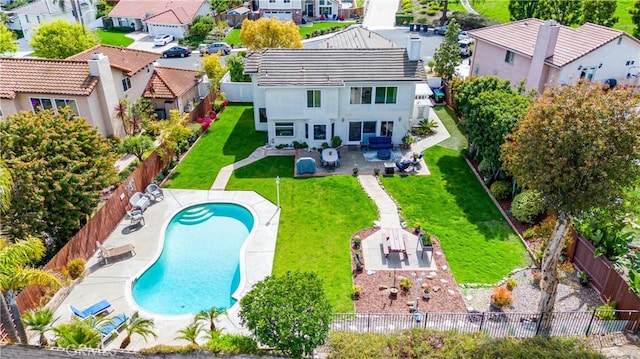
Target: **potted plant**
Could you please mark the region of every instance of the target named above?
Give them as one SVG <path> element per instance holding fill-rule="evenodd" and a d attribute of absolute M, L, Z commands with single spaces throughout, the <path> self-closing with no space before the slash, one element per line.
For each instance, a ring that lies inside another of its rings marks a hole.
<path fill-rule="evenodd" d="M 421 233 L 421 228 L 422 228 L 420 223 L 418 222 L 414 224 L 414 232 L 417 236 L 418 235 Z"/>
<path fill-rule="evenodd" d="M 360 237 L 359 236 L 355 236 L 353 240 L 353 245 L 354 249 L 359 249 L 361 246 L 361 241 L 362 241 Z"/>
<path fill-rule="evenodd" d="M 332 147 L 336 148 L 340 147 L 342 143 L 342 139 L 338 136 L 334 136 L 333 138 L 332 136 L 331 143 Z"/>
<path fill-rule="evenodd" d="M 532 277 L 532 281 L 534 285 L 539 285 L 540 282 L 542 278 L 542 273 L 537 269 L 532 269 L 531 272 Z"/>
<path fill-rule="evenodd" d="M 407 277 L 406 278 L 402 278 L 400 282 L 400 288 L 404 291 L 406 292 L 407 291 L 411 288 L 411 279 Z"/>
<path fill-rule="evenodd" d="M 355 165 L 352 170 L 353 174 L 353 175 L 357 175 L 359 171 L 359 167 L 358 169 L 357 165 Z"/>
<path fill-rule="evenodd" d="M 428 232 L 423 232 L 421 238 L 421 243 L 424 248 L 431 247 L 433 247 L 433 235 Z"/>
<path fill-rule="evenodd" d="M 357 300 L 358 299 L 360 298 L 362 287 L 361 285 L 353 285 L 352 290 L 352 298 Z"/>
<path fill-rule="evenodd" d="M 430 288 L 429 284 L 425 283 L 423 283 L 422 286 L 422 295 L 423 299 L 427 300 L 430 299 Z"/>
<path fill-rule="evenodd" d="M 380 169 L 376 167 L 376 168 L 373 169 L 374 175 L 375 176 L 377 177 L 378 175 L 379 177 Z"/>

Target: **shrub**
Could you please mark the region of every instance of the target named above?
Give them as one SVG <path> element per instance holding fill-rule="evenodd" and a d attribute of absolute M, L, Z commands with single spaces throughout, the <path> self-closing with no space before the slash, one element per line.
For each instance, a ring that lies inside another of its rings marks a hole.
<path fill-rule="evenodd" d="M 225 104 L 223 99 L 218 98 L 218 99 L 215 100 L 213 104 L 213 110 L 217 113 L 219 113 L 224 108 Z"/>
<path fill-rule="evenodd" d="M 359 298 L 359 297 L 361 294 L 362 290 L 362 286 L 360 285 L 353 285 L 352 290 L 352 297 L 355 298 Z"/>
<path fill-rule="evenodd" d="M 84 259 L 80 258 L 75 258 L 67 263 L 65 267 L 61 268 L 61 271 L 63 275 L 67 276 L 73 280 L 81 277 L 84 272 L 86 267 L 86 263 Z"/>
<path fill-rule="evenodd" d="M 189 132 L 188 143 L 193 144 L 203 132 L 203 129 L 201 124 L 197 123 L 193 123 L 189 125 L 190 134 Z"/>
<path fill-rule="evenodd" d="M 493 170 L 491 164 L 488 160 L 484 159 L 478 164 L 478 171 L 485 179 L 490 178 L 493 174 Z"/>
<path fill-rule="evenodd" d="M 544 210 L 544 201 L 542 195 L 538 192 L 534 190 L 526 190 L 515 196 L 512 202 L 511 211 L 514 216 L 519 222 L 533 224 Z"/>
<path fill-rule="evenodd" d="M 436 14 L 437 10 L 433 9 L 430 9 L 426 11 L 426 14 L 432 16 Z"/>
<path fill-rule="evenodd" d="M 339 137 L 341 136 L 335 136 L 331 138 L 331 141 L 332 147 L 336 148 L 342 145 L 343 140 Z"/>
<path fill-rule="evenodd" d="M 112 153 L 120 154 L 124 154 L 121 147 L 122 139 L 119 137 L 115 135 L 110 135 L 112 136 L 107 137 L 107 143 L 109 146 Z"/>
<path fill-rule="evenodd" d="M 307 148 L 309 147 L 307 143 L 305 142 L 301 142 L 301 143 L 297 141 L 293 141 L 293 145 L 294 149 L 302 149 Z"/>
<path fill-rule="evenodd" d="M 508 199 L 511 195 L 511 183 L 506 181 L 496 181 L 490 186 L 490 190 L 493 196 L 498 200 L 504 200 Z"/>
<path fill-rule="evenodd" d="M 603 320 L 611 320 L 615 319 L 615 310 L 618 304 L 614 301 L 600 306 L 595 309 L 595 314 L 598 319 Z"/>
<path fill-rule="evenodd" d="M 226 334 L 218 337 L 219 338 L 212 339 L 206 344 L 206 348 L 217 354 L 255 354 L 259 352 L 257 344 L 255 340 L 249 337 L 241 335 L 236 335 Z"/>
<path fill-rule="evenodd" d="M 523 236 L 525 239 L 532 238 L 535 234 L 535 232 L 533 228 L 529 228 L 523 232 Z"/>
<path fill-rule="evenodd" d="M 140 162 L 137 158 L 128 164 L 122 171 L 118 173 L 118 176 L 121 182 L 127 179 L 136 168 L 140 165 Z"/>
<path fill-rule="evenodd" d="M 518 284 L 516 279 L 512 278 L 508 278 L 506 281 L 506 287 L 509 291 L 513 291 L 514 288 L 517 287 Z"/>
<path fill-rule="evenodd" d="M 407 277 L 406 278 L 402 278 L 400 282 L 400 288 L 403 290 L 408 291 L 411 287 L 411 279 Z"/>
<path fill-rule="evenodd" d="M 496 286 L 491 296 L 491 303 L 499 308 L 503 308 L 504 306 L 512 305 L 513 299 L 512 292 L 503 286 Z"/>

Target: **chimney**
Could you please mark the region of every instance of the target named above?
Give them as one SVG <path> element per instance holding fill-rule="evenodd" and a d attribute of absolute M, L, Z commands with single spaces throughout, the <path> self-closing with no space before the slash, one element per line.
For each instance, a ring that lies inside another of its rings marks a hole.
<path fill-rule="evenodd" d="M 546 20 L 539 28 L 536 42 L 527 78 L 527 88 L 533 88 L 541 92 L 542 92 L 546 78 L 543 76 L 545 60 L 554 54 L 560 28 L 560 25 L 553 20 Z"/>
<path fill-rule="evenodd" d="M 97 97 L 100 105 L 100 118 L 94 116 L 93 121 L 93 125 L 98 127 L 103 134 L 123 136 L 122 123 L 113 117 L 113 109 L 118 105 L 118 94 L 112 73 L 110 63 L 108 57 L 101 53 L 96 52 L 91 55 L 88 62 L 90 76 L 98 77 L 99 80 L 95 90 L 99 93 Z"/>
<path fill-rule="evenodd" d="M 420 58 L 421 40 L 417 33 L 412 33 L 408 36 L 407 41 L 406 50 L 409 61 L 418 61 Z"/>

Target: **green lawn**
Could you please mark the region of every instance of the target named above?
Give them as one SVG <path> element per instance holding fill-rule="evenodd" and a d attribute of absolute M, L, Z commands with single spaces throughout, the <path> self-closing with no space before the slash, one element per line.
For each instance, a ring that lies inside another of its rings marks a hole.
<path fill-rule="evenodd" d="M 353 312 L 350 248 L 350 237 L 358 230 L 369 227 L 377 217 L 377 209 L 361 188 L 354 176 L 338 176 L 303 178 L 293 178 L 294 164 L 294 157 L 269 157 L 235 171 L 225 190 L 253 190 L 276 204 L 276 194 L 275 177 L 280 175 L 281 212 L 273 272 L 276 276 L 290 270 L 313 271 L 324 281 L 325 291 L 333 307 L 334 312 Z"/>
<path fill-rule="evenodd" d="M 510 15 L 506 0 L 483 0 L 481 1 L 471 1 L 473 8 L 481 14 L 485 16 L 496 20 L 502 23 L 509 22 Z M 631 20 L 631 14 L 627 11 L 633 7 L 633 0 L 617 0 L 617 6 L 615 15 L 619 17 L 619 21 L 613 27 L 613 28 L 624 31 L 630 34 L 633 33 L 634 26 Z"/>
<path fill-rule="evenodd" d="M 189 154 L 179 165 L 171 177 L 170 182 L 164 187 L 187 189 L 210 189 L 220 169 L 225 166 L 247 157 L 258 147 L 266 143 L 266 133 L 254 131 L 253 107 L 246 104 L 229 104 L 194 147 Z"/>
<path fill-rule="evenodd" d="M 402 207 L 402 213 L 411 225 L 417 222 L 438 237 L 457 283 L 497 283 L 517 267 L 523 267 L 530 264 L 530 259 L 523 244 L 502 216 L 458 152 L 437 146 L 424 151 L 425 160 L 431 172 L 431 176 L 382 177 L 382 183 Z"/>
<path fill-rule="evenodd" d="M 306 35 L 306 34 L 310 34 L 314 32 L 312 31 L 330 28 L 333 26 L 347 26 L 353 24 L 354 22 L 345 21 L 331 22 L 327 21 L 325 22 L 314 22 L 311 26 L 303 25 L 299 26 L 299 32 L 304 40 Z M 226 43 L 236 45 L 236 46 L 241 45 L 240 36 L 240 29 L 234 29 L 228 33 L 224 40 Z"/>
<path fill-rule="evenodd" d="M 457 118 L 454 113 L 449 107 L 445 106 L 437 106 L 432 108 L 433 109 L 442 122 L 446 129 L 450 134 L 452 136 L 438 145 L 448 148 L 452 150 L 458 151 L 468 146 L 466 136 L 460 130 L 457 126 Z"/>
<path fill-rule="evenodd" d="M 120 46 L 127 47 L 135 41 L 130 38 L 125 36 L 125 32 L 118 31 L 107 29 L 98 29 L 94 31 L 100 40 L 100 43 L 106 45 Z"/>

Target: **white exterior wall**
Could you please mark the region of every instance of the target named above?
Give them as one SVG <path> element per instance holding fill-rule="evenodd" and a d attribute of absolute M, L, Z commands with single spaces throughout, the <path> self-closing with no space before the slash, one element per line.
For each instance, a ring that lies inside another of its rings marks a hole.
<path fill-rule="evenodd" d="M 172 35 L 175 39 L 179 39 L 184 38 L 188 31 L 188 25 L 162 24 L 146 23 L 148 32 L 152 36 L 156 36 L 160 34 L 167 34 Z"/>
<path fill-rule="evenodd" d="M 57 20 L 64 20 L 74 25 L 77 21 L 73 15 L 71 6 L 65 7 L 65 12 L 52 14 L 48 13 L 36 14 L 32 14 L 18 13 L 19 25 L 15 27 L 21 28 L 27 41 L 30 41 L 33 35 L 33 29 L 42 23 Z M 81 9 L 83 21 L 87 27 L 96 20 L 96 11 L 95 4 L 89 2 L 89 5 L 81 5 Z M 59 8 L 59 5 L 51 3 L 51 7 Z M 19 8 L 13 11 L 19 12 Z"/>
<path fill-rule="evenodd" d="M 272 3 L 268 0 L 259 0 L 259 8 L 264 10 L 268 10 L 272 9 L 275 10 L 298 9 L 302 9 L 302 0 L 290 0 L 289 4 L 282 0 L 277 0 Z"/>
<path fill-rule="evenodd" d="M 415 82 L 406 82 L 404 83 L 350 83 L 342 87 L 269 87 L 265 88 L 255 87 L 254 96 L 254 119 L 257 130 L 267 130 L 270 145 L 290 144 L 294 141 L 305 142 L 311 147 L 320 147 L 323 142 L 330 142 L 332 136 L 340 136 L 344 144 L 359 144 L 360 140 L 349 142 L 349 123 L 360 121 L 377 121 L 376 134 L 380 134 L 380 121 L 394 121 L 394 126 L 392 139 L 394 143 L 400 143 L 403 136 L 408 132 L 413 108 L 415 92 Z M 350 87 L 373 87 L 372 102 L 375 102 L 375 87 L 397 87 L 398 91 L 395 104 L 350 104 Z M 288 137 L 275 137 L 275 122 L 294 122 L 294 136 Z M 307 90 L 321 90 L 321 108 L 307 108 Z M 313 125 L 327 125 L 327 140 L 313 140 Z M 267 124 L 259 122 L 259 110 L 262 106 L 266 109 L 268 120 Z M 305 136 L 305 124 L 309 125 L 308 139 Z M 331 124 L 334 124 L 335 132 L 331 133 Z"/>

